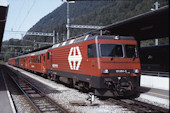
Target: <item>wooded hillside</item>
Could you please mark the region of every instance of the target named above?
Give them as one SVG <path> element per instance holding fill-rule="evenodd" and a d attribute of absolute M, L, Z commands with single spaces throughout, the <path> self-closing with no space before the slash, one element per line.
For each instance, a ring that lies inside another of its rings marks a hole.
<path fill-rule="evenodd" d="M 111 0 L 105 1 L 77 1 L 73 4 L 70 4 L 70 23 L 72 24 L 85 25 L 93 25 L 104 26 L 121 21 L 122 20 L 150 11 L 151 8 L 155 8 L 153 4 L 157 1 L 158 1 L 160 5 L 159 7 L 161 7 L 169 4 L 169 0 Z M 51 33 L 55 30 L 55 32 L 59 34 L 59 38 L 58 41 L 61 41 L 66 39 L 66 20 L 67 14 L 66 16 L 67 5 L 68 4 L 64 3 L 59 7 L 57 8 L 52 12 L 41 19 L 28 31 L 42 32 L 46 32 Z M 52 42 L 52 38 L 50 37 L 29 36 L 25 36 L 22 40 L 16 39 L 12 39 L 15 37 L 13 37 L 8 41 L 3 42 L 4 45 L 17 45 L 32 46 L 32 47 L 28 48 L 3 48 L 2 51 L 9 52 L 18 52 L 22 53 L 27 51 L 29 50 L 33 50 L 33 47 L 34 45 L 35 47 L 34 41 L 35 39 L 35 42 Z M 69 35 L 73 36 L 92 30 L 90 29 L 72 29 L 70 30 L 71 34 Z M 3 60 L 7 60 L 10 57 L 12 57 L 18 53 L 12 54 L 9 55 L 7 52 L 6 54 L 4 54 L 5 59 Z M 161 39 L 160 43 L 169 43 L 169 37 L 167 38 Z M 144 42 L 143 45 L 151 45 L 155 42 L 152 40 L 150 41 Z M 40 45 L 40 47 L 45 46 L 47 45 Z M 29 42 L 23 40 L 30 40 Z"/>

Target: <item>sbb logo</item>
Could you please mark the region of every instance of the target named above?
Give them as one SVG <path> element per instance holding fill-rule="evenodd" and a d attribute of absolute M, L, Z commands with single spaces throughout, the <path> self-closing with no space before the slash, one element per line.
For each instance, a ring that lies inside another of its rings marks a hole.
<path fill-rule="evenodd" d="M 81 64 L 82 56 L 80 50 L 78 46 L 74 47 L 73 46 L 70 50 L 68 58 L 69 65 L 71 70 L 79 70 L 80 64 Z"/>

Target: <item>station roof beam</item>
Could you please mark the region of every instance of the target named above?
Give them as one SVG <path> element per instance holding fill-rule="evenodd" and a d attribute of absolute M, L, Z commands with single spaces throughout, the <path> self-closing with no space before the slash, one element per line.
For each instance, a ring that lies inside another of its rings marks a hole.
<path fill-rule="evenodd" d="M 151 11 L 150 11 L 146 13 L 138 15 L 128 19 L 126 19 L 122 21 L 115 23 L 114 23 L 103 28 L 98 30 L 105 30 L 110 31 L 110 34 L 127 35 L 134 36 L 138 41 L 151 39 L 167 37 L 169 36 L 169 5 L 158 9 L 159 10 Z"/>
<path fill-rule="evenodd" d="M 6 22 L 7 15 L 8 9 L 9 4 L 8 3 L 6 0 L 2 0 L 0 3 L 0 52 L 1 50 L 2 40 L 3 38 L 4 30 Z"/>

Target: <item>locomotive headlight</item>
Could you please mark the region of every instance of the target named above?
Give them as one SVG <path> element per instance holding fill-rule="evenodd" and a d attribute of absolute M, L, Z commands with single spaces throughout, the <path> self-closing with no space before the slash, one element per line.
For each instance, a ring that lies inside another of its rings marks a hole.
<path fill-rule="evenodd" d="M 102 73 L 106 73 L 105 74 L 109 73 L 109 70 L 107 69 L 102 69 Z"/>
<path fill-rule="evenodd" d="M 115 36 L 114 38 L 115 40 L 119 40 L 121 38 L 119 36 Z"/>
<path fill-rule="evenodd" d="M 139 69 L 134 69 L 134 73 L 139 73 Z"/>

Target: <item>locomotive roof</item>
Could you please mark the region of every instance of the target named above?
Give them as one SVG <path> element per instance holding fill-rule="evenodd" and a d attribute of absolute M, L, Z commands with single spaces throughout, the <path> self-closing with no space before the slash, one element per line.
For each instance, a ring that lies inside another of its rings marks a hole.
<path fill-rule="evenodd" d="M 59 47 L 73 44 L 86 41 L 96 39 L 104 39 L 119 40 L 135 40 L 135 38 L 131 36 L 119 36 L 111 35 L 113 36 L 108 35 L 110 36 L 106 35 L 94 35 L 96 36 L 84 35 L 86 36 L 82 36 L 78 38 L 75 38 L 61 42 L 56 44 L 52 46 L 52 49 L 55 48 Z"/>
<path fill-rule="evenodd" d="M 132 36 L 123 36 L 109 35 L 110 36 L 106 35 L 94 35 L 96 36 L 84 35 L 86 36 L 77 37 L 79 38 L 74 38 L 58 43 L 47 49 L 42 50 L 34 52 L 33 52 L 19 56 L 15 57 L 16 58 L 20 58 L 29 56 L 33 56 L 37 55 L 44 54 L 50 49 L 51 49 L 64 46 L 73 44 L 86 41 L 96 39 L 103 39 L 118 40 L 134 40 L 136 39 Z M 9 58 L 12 59 L 14 58 Z"/>

